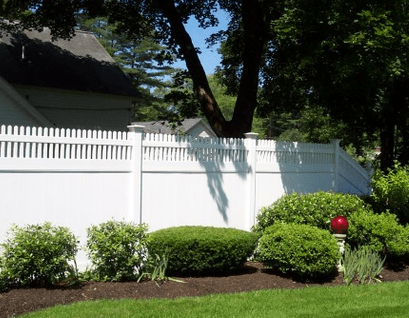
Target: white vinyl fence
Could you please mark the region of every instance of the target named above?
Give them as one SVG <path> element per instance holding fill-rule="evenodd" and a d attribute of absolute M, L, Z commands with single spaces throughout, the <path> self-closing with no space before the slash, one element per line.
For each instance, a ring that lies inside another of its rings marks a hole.
<path fill-rule="evenodd" d="M 203 225 L 244 229 L 249 230 L 254 223 L 257 211 L 263 206 L 269 205 L 286 193 L 297 192 L 308 193 L 320 190 L 367 194 L 371 191 L 370 184 L 371 174 L 359 165 L 339 147 L 339 140 L 334 140 L 329 144 L 306 144 L 257 140 L 257 134 L 249 133 L 245 139 L 195 138 L 194 137 L 156 134 L 143 134 L 143 126 L 129 126 L 129 132 L 112 132 L 0 126 L 0 241 L 4 241 L 8 229 L 12 223 L 22 225 L 49 221 L 56 225 L 68 226 L 80 239 L 82 245 L 86 242 L 86 227 L 112 219 L 148 223 L 150 231 L 172 226 L 187 225 Z M 86 263 L 85 253 L 81 252 L 77 258 L 81 267 Z"/>

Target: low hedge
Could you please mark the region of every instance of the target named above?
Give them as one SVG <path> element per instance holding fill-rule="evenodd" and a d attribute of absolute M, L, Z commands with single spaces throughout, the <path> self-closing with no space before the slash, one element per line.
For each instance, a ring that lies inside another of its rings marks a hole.
<path fill-rule="evenodd" d="M 169 250 L 169 260 L 167 270 L 167 274 L 177 273 L 190 274 L 220 273 L 235 270 L 247 260 L 253 253 L 259 237 L 257 234 L 241 230 L 230 228 L 222 228 L 199 226 L 182 226 L 180 227 L 173 227 L 160 230 L 151 233 L 148 248 L 149 254 L 162 256 Z"/>
<path fill-rule="evenodd" d="M 328 231 L 307 225 L 279 223 L 275 224 L 267 228 L 260 239 L 257 254 L 257 259 L 261 260 L 267 267 L 275 268 L 284 273 L 290 273 L 304 278 L 309 277 L 316 277 L 330 274 L 336 270 L 336 265 L 340 258 L 340 252 L 335 238 Z"/>

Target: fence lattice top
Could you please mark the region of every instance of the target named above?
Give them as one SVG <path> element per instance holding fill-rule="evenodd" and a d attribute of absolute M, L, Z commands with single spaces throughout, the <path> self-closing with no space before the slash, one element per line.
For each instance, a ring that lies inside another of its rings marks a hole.
<path fill-rule="evenodd" d="M 185 161 L 190 162 L 194 161 L 203 162 L 244 162 L 247 158 L 247 151 L 245 147 L 243 139 L 223 138 L 207 138 L 188 136 L 182 136 L 158 134 L 144 134 L 143 155 L 144 160 L 155 161 Z"/>
<path fill-rule="evenodd" d="M 132 160 L 132 147 L 134 146 L 133 133 L 90 130 L 28 127 L 11 127 L 2 125 L 0 129 L 0 158 L 47 159 L 93 160 L 126 161 Z M 245 162 L 248 158 L 248 150 L 246 146 L 246 139 L 222 138 L 207 138 L 147 133 L 143 134 L 142 157 L 144 161 L 172 162 Z M 265 164 L 275 163 L 308 164 L 330 164 L 334 162 L 334 147 L 330 144 L 318 144 L 287 142 L 278 142 L 270 140 L 258 140 L 256 150 L 257 162 Z"/>
<path fill-rule="evenodd" d="M 42 159 L 70 159 L 93 160 L 130 160 L 131 148 L 132 144 L 130 140 L 127 132 L 113 132 L 90 130 L 48 128 L 24 127 L 0 126 L 0 158 Z"/>
<path fill-rule="evenodd" d="M 278 142 L 271 140 L 258 140 L 257 153 L 257 162 L 262 163 L 280 163 L 303 164 L 329 164 L 334 162 L 334 147 L 330 144 L 296 143 L 298 142 Z"/>

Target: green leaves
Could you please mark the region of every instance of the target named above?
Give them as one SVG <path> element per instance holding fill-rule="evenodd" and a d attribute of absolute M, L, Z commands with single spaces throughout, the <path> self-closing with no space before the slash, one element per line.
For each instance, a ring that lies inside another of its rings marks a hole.
<path fill-rule="evenodd" d="M 350 226 L 348 230 L 347 242 L 353 247 L 364 246 L 368 246 L 373 250 L 379 252 L 385 252 L 391 256 L 400 257 L 407 255 L 409 255 L 409 228 L 403 226 L 399 224 L 395 215 L 387 212 L 379 214 L 372 212 L 355 211 L 349 218 Z"/>
<path fill-rule="evenodd" d="M 42 224 L 30 225 L 22 227 L 16 225 L 10 228 L 8 233 L 9 237 L 5 243 L 1 244 L 3 250 L 0 260 L 1 275 L 2 280 L 7 282 L 5 287 L 9 285 L 27 286 L 28 285 L 45 285 L 54 284 L 76 275 L 76 271 L 69 262 L 75 262 L 75 257 L 78 247 L 78 239 L 65 227 L 57 227 L 48 222 Z"/>
<path fill-rule="evenodd" d="M 377 209 L 382 211 L 389 210 L 393 213 L 396 214 L 402 224 L 409 224 L 409 168 L 402 166 L 396 161 L 394 167 L 389 169 L 386 173 L 379 170 L 376 172 L 373 178 L 373 192 L 372 197 L 375 203 Z"/>
<path fill-rule="evenodd" d="M 256 234 L 232 228 L 219 228 L 199 226 L 183 226 L 164 229 L 151 233 L 151 239 L 148 246 L 150 255 L 164 255 L 169 251 L 168 271 L 171 273 L 193 273 L 197 274 L 208 273 L 219 273 L 233 270 L 237 268 L 251 256 L 255 248 L 258 237 Z"/>
<path fill-rule="evenodd" d="M 330 230 L 330 220 L 337 215 L 342 215 L 348 217 L 355 211 L 371 211 L 369 206 L 361 199 L 355 195 L 320 191 L 304 195 L 296 193 L 285 195 L 268 207 L 263 207 L 259 212 L 257 216 L 257 223 L 254 228 L 254 231 L 261 232 L 269 226 L 276 222 L 280 222 L 302 224 L 312 225 L 322 229 Z"/>
<path fill-rule="evenodd" d="M 115 221 L 111 220 L 96 226 L 94 225 L 87 229 L 87 235 L 86 250 L 93 266 L 93 275 L 99 280 L 110 281 L 135 280 L 139 275 L 144 262 L 147 256 L 147 250 L 146 246 L 148 238 L 147 233 L 147 226 L 143 224 L 138 225 L 121 221 Z"/>
<path fill-rule="evenodd" d="M 345 283 L 350 285 L 355 277 L 356 277 L 360 283 L 370 283 L 375 281 L 379 281 L 377 277 L 379 276 L 383 269 L 383 266 L 386 259 L 386 256 L 382 259 L 379 253 L 366 246 L 360 247 L 353 249 L 347 244 L 345 248 L 344 254 L 342 258 L 343 274 Z"/>
<path fill-rule="evenodd" d="M 260 240 L 256 256 L 267 266 L 278 269 L 284 273 L 288 272 L 305 277 L 310 277 L 329 274 L 335 270 L 335 266 L 340 256 L 339 249 L 336 240 L 328 231 L 322 230 L 312 226 L 299 224 L 276 223 L 266 229 Z"/>

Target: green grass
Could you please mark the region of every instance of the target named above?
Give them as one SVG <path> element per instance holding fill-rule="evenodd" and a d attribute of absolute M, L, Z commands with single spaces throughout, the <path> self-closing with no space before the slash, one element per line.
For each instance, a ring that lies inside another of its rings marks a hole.
<path fill-rule="evenodd" d="M 70 305 L 61 305 L 37 312 L 31 313 L 23 317 L 51 317 L 55 318 L 72 317 L 85 317 L 89 318 L 98 317 L 119 317 L 123 318 L 132 317 L 156 317 L 160 318 L 177 317 L 230 317 L 248 317 L 255 318 L 271 317 L 278 318 L 282 317 L 323 318 L 336 318 L 345 317 L 349 318 L 398 317 L 409 317 L 409 281 L 365 285 L 359 285 L 331 287 L 312 287 L 300 289 L 278 289 L 232 294 L 221 294 L 190 298 L 166 299 L 134 300 L 125 299 L 119 300 L 101 300 L 81 302 Z"/>

